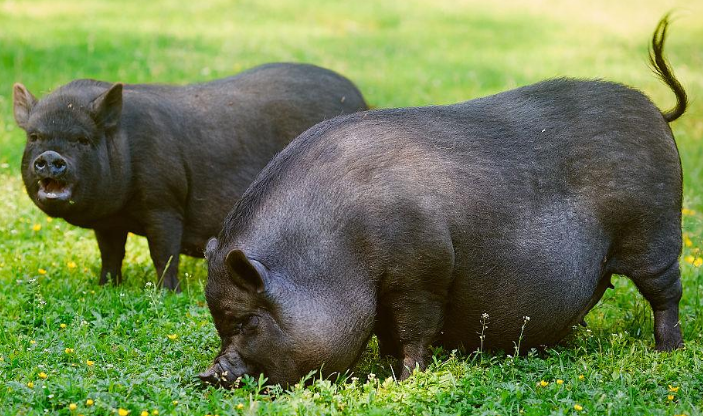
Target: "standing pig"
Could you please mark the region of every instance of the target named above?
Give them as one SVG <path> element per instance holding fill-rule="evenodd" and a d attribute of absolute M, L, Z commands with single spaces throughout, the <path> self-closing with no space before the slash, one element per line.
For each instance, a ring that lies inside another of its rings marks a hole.
<path fill-rule="evenodd" d="M 611 82 L 557 79 L 454 105 L 372 111 L 335 118 L 309 129 L 272 160 L 243 195 L 225 221 L 219 240 L 210 240 L 205 251 L 210 270 L 205 295 L 223 346 L 210 369 L 201 374 L 203 380 L 228 384 L 243 374 L 264 373 L 272 383 L 291 383 L 320 366 L 325 373 L 345 371 L 357 360 L 371 334 L 377 334 L 382 354 L 396 356 L 401 367 L 400 380 L 408 377 L 416 366 L 424 370 L 432 344 L 471 350 L 480 346 L 481 318 L 485 312 L 490 320 L 483 345 L 490 349 L 511 349 L 522 335 L 522 349 L 559 342 L 595 305 L 609 285 L 612 274 L 628 275 L 654 310 L 656 349 L 666 351 L 683 346 L 677 313 L 681 290 L 678 258 L 681 246 L 682 177 L 678 152 L 668 123 L 684 114 L 687 96 L 662 56 L 667 19 L 663 19 L 654 35 L 652 60 L 656 71 L 679 99 L 674 110 L 662 113 L 642 92 Z"/>
<path fill-rule="evenodd" d="M 60 217 L 77 226 L 94 229 L 102 259 L 100 283 L 105 284 L 109 274 L 116 283 L 121 282 L 121 269 L 128 232 L 146 236 L 156 270 L 165 287 L 179 291 L 178 270 L 179 253 L 201 257 L 208 239 L 216 235 L 228 211 L 267 162 L 296 136 L 314 124 L 338 115 L 367 109 L 362 95 L 349 80 L 331 71 L 311 65 L 282 63 L 262 65 L 232 77 L 201 84 L 182 86 L 113 84 L 91 80 L 77 80 L 63 86 L 39 101 L 21 84 L 14 85 L 14 115 L 18 125 L 27 132 L 27 142 L 22 163 L 22 173 L 28 194 L 39 208 L 51 216 Z"/>

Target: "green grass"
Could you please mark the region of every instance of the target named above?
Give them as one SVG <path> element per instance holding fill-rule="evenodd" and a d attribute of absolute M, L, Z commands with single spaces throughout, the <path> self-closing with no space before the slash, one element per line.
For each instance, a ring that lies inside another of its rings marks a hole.
<path fill-rule="evenodd" d="M 600 78 L 623 82 L 643 90 L 663 108 L 673 104 L 673 95 L 646 68 L 646 52 L 650 35 L 659 18 L 672 7 L 680 7 L 667 43 L 667 54 L 692 100 L 689 112 L 672 126 L 681 152 L 685 177 L 685 207 L 697 211 L 684 217 L 684 230 L 691 243 L 682 256 L 703 256 L 703 191 L 703 5 L 699 2 L 620 1 L 556 2 L 417 0 L 391 2 L 283 1 L 78 1 L 66 2 L 44 1 L 0 1 L 0 244 L 0 414 L 116 414 L 121 407 L 134 416 L 157 409 L 162 414 L 480 414 L 604 414 L 703 415 L 703 268 L 682 261 L 684 289 L 681 312 L 686 349 L 669 354 L 653 352 L 651 309 L 628 280 L 621 277 L 587 318 L 589 329 L 578 328 L 561 346 L 515 358 L 502 354 L 461 354 L 437 350 L 429 370 L 401 383 L 392 382 L 388 361 L 378 359 L 374 341 L 346 381 L 318 381 L 286 391 L 246 378 L 241 389 L 230 391 L 201 386 L 194 377 L 212 360 L 219 343 L 202 294 L 207 271 L 202 260 L 183 258 L 181 273 L 186 285 L 182 295 L 163 294 L 149 285 L 156 279 L 144 240 L 130 235 L 124 270 L 127 282 L 122 287 L 98 287 L 99 255 L 92 233 L 46 217 L 26 197 L 18 170 L 25 138 L 12 119 L 11 82 L 23 82 L 38 96 L 74 78 L 89 77 L 114 81 L 187 83 L 221 77 L 267 61 L 308 61 L 340 71 L 357 83 L 371 104 L 381 107 L 452 103 L 557 76 Z"/>

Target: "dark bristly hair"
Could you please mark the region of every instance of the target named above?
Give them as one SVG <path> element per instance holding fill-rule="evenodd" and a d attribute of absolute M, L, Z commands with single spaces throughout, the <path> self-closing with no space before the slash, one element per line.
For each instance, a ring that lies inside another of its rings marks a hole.
<path fill-rule="evenodd" d="M 670 22 L 671 11 L 669 12 L 659 22 L 653 34 L 651 47 L 649 51 L 649 60 L 653 70 L 663 82 L 664 82 L 674 91 L 677 101 L 675 107 L 668 111 L 662 113 L 667 122 L 671 122 L 683 115 L 687 107 L 687 95 L 683 87 L 675 77 L 671 68 L 664 56 L 664 47 L 667 29 Z"/>

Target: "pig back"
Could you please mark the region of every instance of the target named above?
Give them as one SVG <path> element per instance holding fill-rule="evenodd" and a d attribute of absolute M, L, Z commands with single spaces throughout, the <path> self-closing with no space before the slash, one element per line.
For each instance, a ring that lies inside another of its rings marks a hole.
<path fill-rule="evenodd" d="M 141 121 L 148 119 L 148 123 L 132 123 L 135 131 L 132 148 L 138 165 L 150 168 L 137 169 L 138 183 L 146 183 L 156 203 L 175 205 L 185 220 L 184 245 L 192 247 L 191 252 L 201 252 L 208 238 L 216 235 L 226 214 L 258 173 L 272 157 L 300 133 L 320 121 L 367 108 L 363 97 L 349 80 L 331 71 L 311 65 L 295 64 L 270 64 L 257 67 L 235 76 L 206 83 L 179 87 L 140 85 L 128 86 L 125 91 L 130 107 L 126 112 Z M 159 155 L 165 162 L 153 164 L 153 155 Z"/>

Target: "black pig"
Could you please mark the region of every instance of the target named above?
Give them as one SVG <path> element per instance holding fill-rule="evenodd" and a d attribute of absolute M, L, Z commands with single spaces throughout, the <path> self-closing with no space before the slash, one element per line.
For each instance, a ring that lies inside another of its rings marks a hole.
<path fill-rule="evenodd" d="M 340 117 L 318 124 L 296 139 L 267 165 L 229 214 L 218 239 L 208 243 L 209 275 L 205 295 L 223 345 L 212 367 L 200 376 L 206 381 L 228 384 L 243 374 L 265 373 L 272 383 L 291 383 L 320 366 L 327 373 L 343 371 L 353 364 L 374 332 L 384 353 L 398 358 L 402 380 L 415 368 L 425 369 L 430 345 L 472 350 L 479 347 L 482 315 L 489 314 L 483 347 L 511 350 L 520 339 L 522 349 L 557 343 L 589 312 L 609 286 L 612 273 L 630 276 L 654 310 L 656 349 L 666 351 L 683 346 L 677 313 L 681 289 L 678 258 L 681 247 L 682 172 L 676 145 L 668 123 L 685 113 L 686 95 L 662 56 L 666 18 L 655 31 L 652 58 L 655 70 L 678 96 L 676 108 L 663 114 L 642 92 L 611 82 L 557 79 L 454 105 L 372 111 Z"/>
<path fill-rule="evenodd" d="M 165 287 L 178 290 L 178 253 L 201 257 L 207 240 L 217 234 L 228 211 L 267 162 L 293 138 L 316 123 L 338 115 L 366 109 L 362 95 L 349 80 L 329 70 L 305 64 L 267 64 L 246 71 L 236 76 L 206 83 L 183 86 L 113 84 L 91 80 L 76 80 L 62 87 L 38 101 L 21 83 L 14 86 L 14 113 L 17 124 L 27 132 L 27 142 L 22 163 L 22 173 L 28 194 L 39 208 L 51 216 L 60 217 L 77 226 L 94 229 L 102 257 L 101 284 L 106 283 L 109 274 L 119 284 L 128 231 L 147 237 L 152 259 Z"/>

